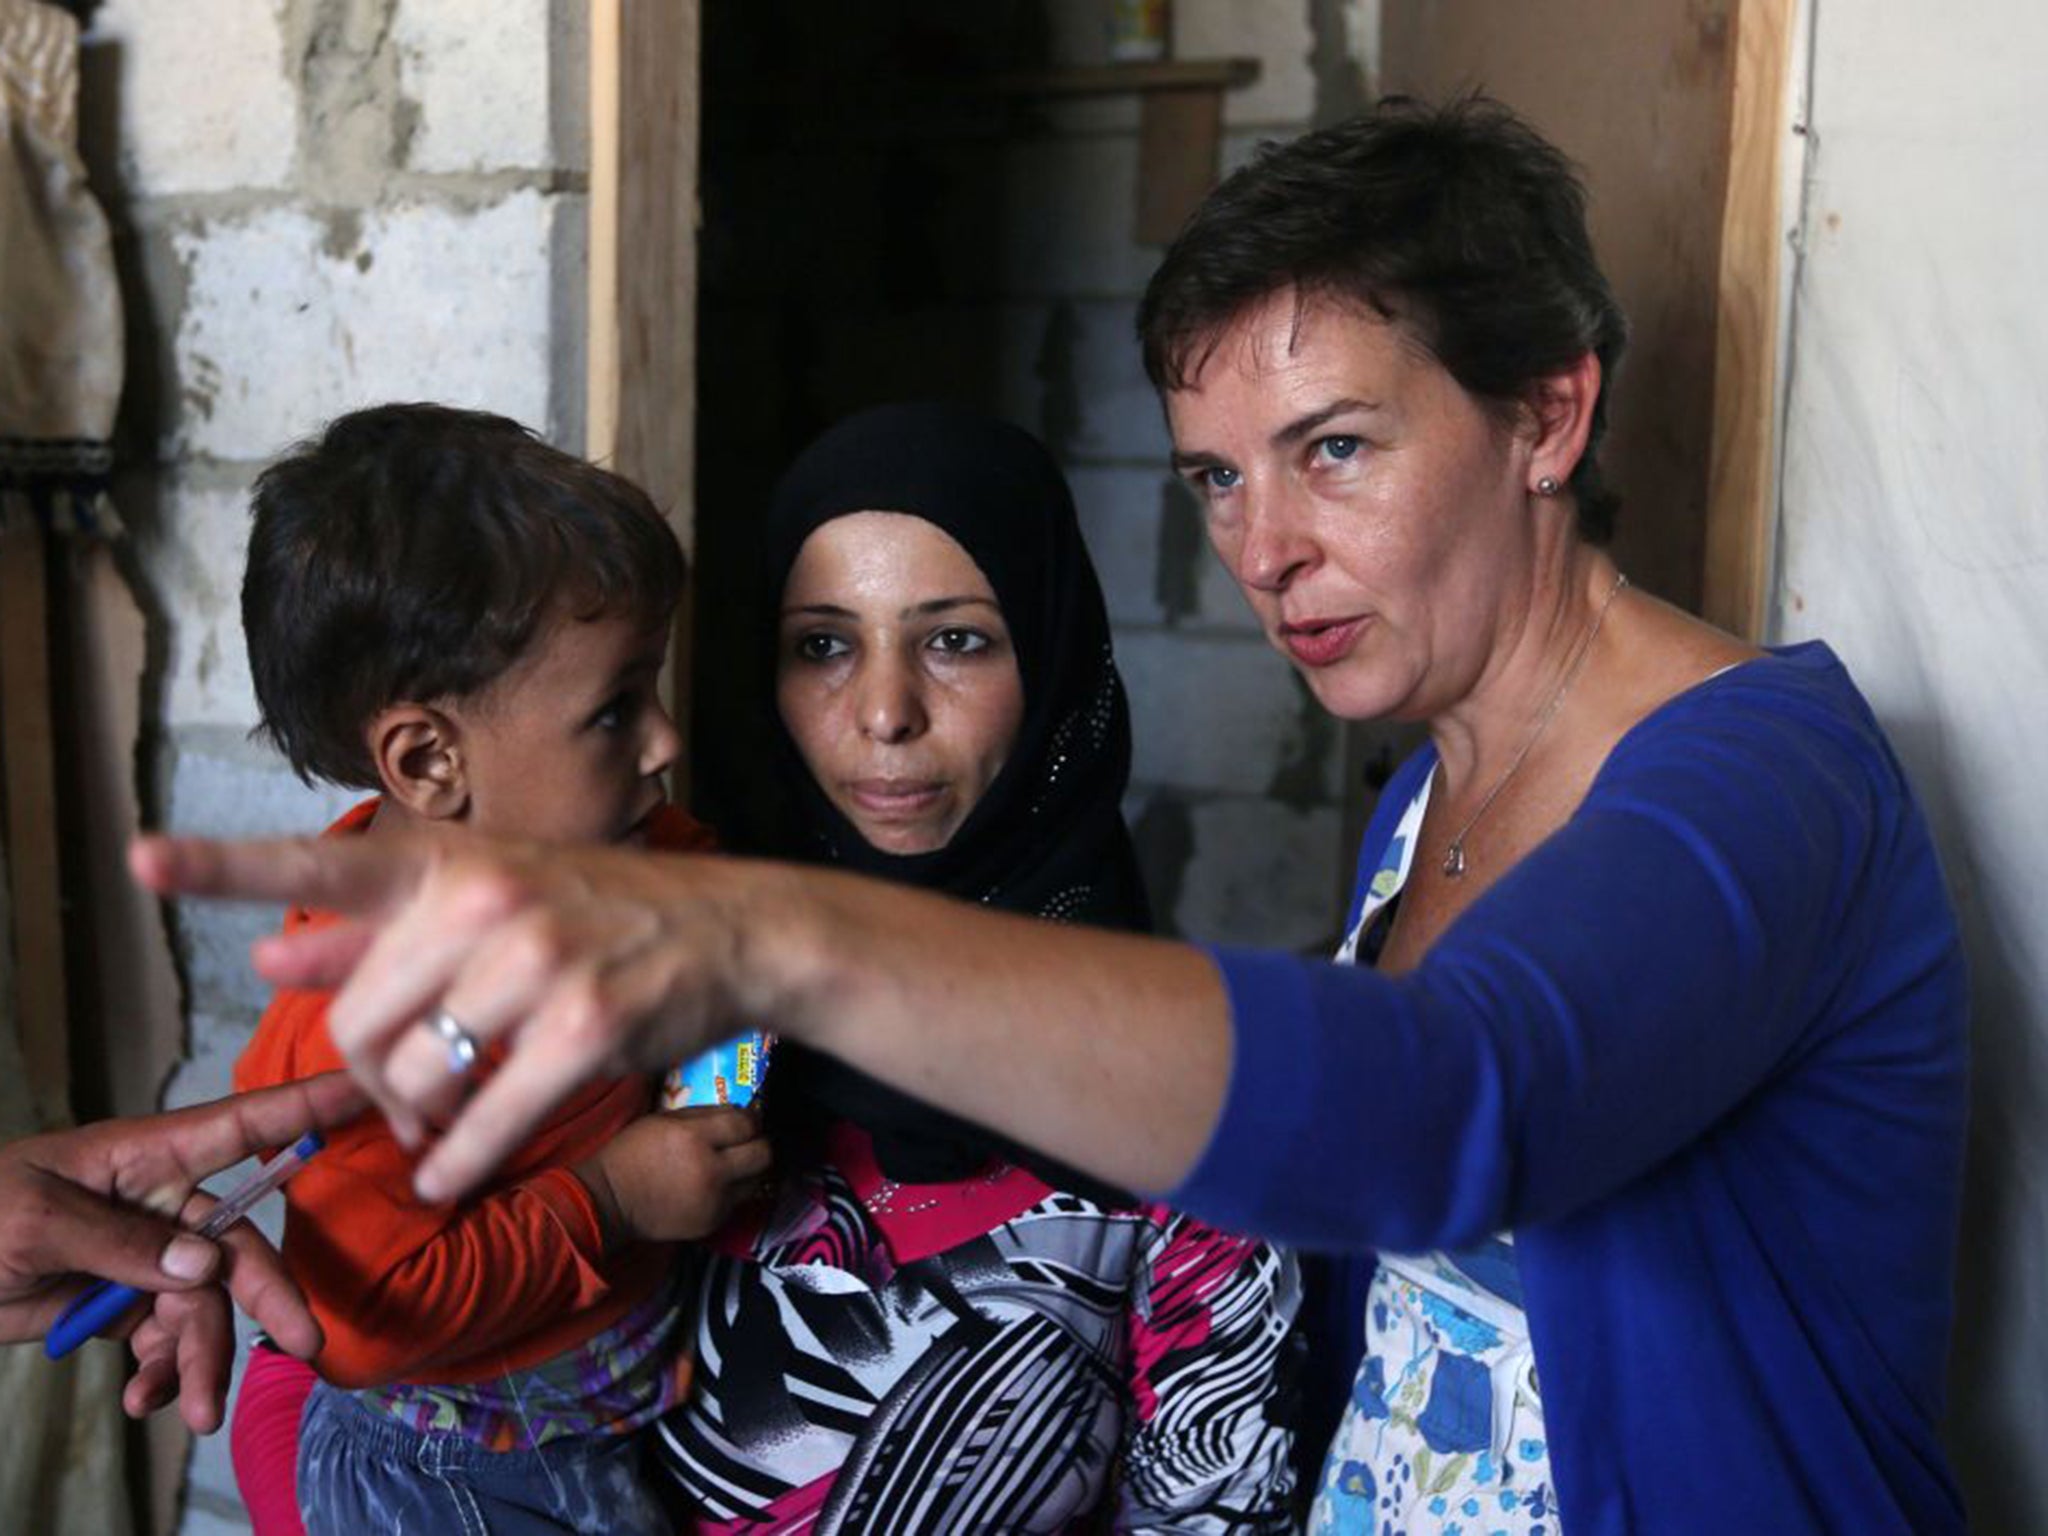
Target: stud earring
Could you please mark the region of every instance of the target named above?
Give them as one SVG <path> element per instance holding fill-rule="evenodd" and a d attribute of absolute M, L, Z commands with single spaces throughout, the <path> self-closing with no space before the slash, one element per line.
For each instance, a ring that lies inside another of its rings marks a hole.
<path fill-rule="evenodd" d="M 1538 480 L 1535 487 L 1536 493 L 1544 497 L 1551 497 L 1557 495 L 1561 488 L 1559 481 L 1553 477 L 1545 476 Z"/>

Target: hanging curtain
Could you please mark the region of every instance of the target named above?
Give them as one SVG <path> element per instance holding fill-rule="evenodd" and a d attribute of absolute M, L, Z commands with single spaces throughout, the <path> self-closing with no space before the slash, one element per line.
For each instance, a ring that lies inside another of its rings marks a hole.
<path fill-rule="evenodd" d="M 59 1364 L 45 1360 L 37 1343 L 0 1346 L 0 1408 L 9 1427 L 0 1440 L 0 1509 L 6 1530 L 68 1536 L 130 1536 L 134 1529 L 128 1490 L 125 1420 L 118 1403 L 126 1368 L 120 1346 L 94 1342 Z M 27 1088 L 14 1005 L 14 967 L 6 945 L 0 945 L 0 1143 L 35 1131 L 37 1114 Z M 11 927 L 5 851 L 0 849 L 0 934 Z"/>
<path fill-rule="evenodd" d="M 122 313 L 106 219 L 89 190 L 77 147 L 78 26 L 70 14 L 39 0 L 0 0 L 0 108 L 8 150 L 0 174 L 0 523 L 13 523 L 33 511 L 47 531 L 118 532 L 106 491 L 111 462 L 110 435 L 123 376 Z"/>
<path fill-rule="evenodd" d="M 119 531 L 107 497 L 111 430 L 122 376 L 121 313 L 106 219 L 88 191 L 76 144 L 79 29 L 69 13 L 33 0 L 0 0 L 0 804 L 0 1045 L 0 1140 L 68 1121 L 67 1030 L 57 865 L 49 606 L 49 539 L 108 538 Z M 57 1365 L 30 1344 L 0 1348 L 0 1406 L 10 1428 L 0 1440 L 0 1505 L 10 1529 L 57 1533 L 127 1533 L 133 1530 L 119 1390 L 126 1369 L 120 1347 L 96 1343 Z"/>

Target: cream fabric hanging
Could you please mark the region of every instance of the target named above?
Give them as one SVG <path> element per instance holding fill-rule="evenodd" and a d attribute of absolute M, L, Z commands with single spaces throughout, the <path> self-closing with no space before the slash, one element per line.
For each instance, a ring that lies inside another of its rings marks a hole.
<path fill-rule="evenodd" d="M 121 316 L 105 219 L 89 194 L 75 146 L 78 30 L 70 14 L 31 0 L 0 0 L 0 558 L 9 581 L 40 581 L 43 532 L 117 532 L 105 494 L 110 434 L 122 374 Z M 0 1398 L 10 1429 L 0 1440 L 0 1507 L 9 1529 L 69 1536 L 124 1536 L 133 1530 L 125 1469 L 125 1428 L 118 1402 L 126 1353 L 117 1345 L 94 1343 L 63 1364 L 51 1364 L 31 1342 L 0 1348 Z M 0 943 L 0 1140 L 32 1132 L 50 1109 L 34 1102 L 21 1040 L 14 959 Z M 0 936 L 15 931 L 5 851 L 0 847 Z"/>
<path fill-rule="evenodd" d="M 122 313 L 106 219 L 90 193 L 77 148 L 78 26 L 68 13 L 38 0 L 0 0 L 0 128 L 8 150 L 0 171 L 0 525 L 36 505 L 51 531 L 117 532 L 104 491 L 111 460 L 109 441 L 123 376 Z"/>
<path fill-rule="evenodd" d="M 6 1530 L 63 1536 L 128 1536 L 134 1531 L 127 1493 L 124 1417 L 118 1404 L 125 1373 L 124 1347 L 96 1341 L 62 1363 L 47 1362 L 36 1342 L 0 1346 L 0 1407 L 10 1427 L 0 1439 L 0 1506 Z M 0 945 L 0 1143 L 35 1130 L 16 1029 L 11 961 Z M 0 849 L 0 933 L 8 927 L 6 860 Z"/>

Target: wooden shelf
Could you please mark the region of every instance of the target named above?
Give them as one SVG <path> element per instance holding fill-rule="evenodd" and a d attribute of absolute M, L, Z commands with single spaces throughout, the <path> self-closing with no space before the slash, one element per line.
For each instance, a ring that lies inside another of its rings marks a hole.
<path fill-rule="evenodd" d="M 1125 94 L 1137 95 L 1141 103 L 1139 178 L 1135 193 L 1135 238 L 1143 244 L 1166 244 L 1216 181 L 1220 160 L 1223 92 L 1253 83 L 1260 73 L 1259 61 L 1250 57 L 1211 60 L 1123 63 L 997 76 L 999 94 L 1044 99 Z"/>
<path fill-rule="evenodd" d="M 1004 94 L 1046 97 L 1064 97 L 1188 90 L 1221 91 L 1253 84 L 1260 72 L 1260 62 L 1252 57 L 1206 60 L 1120 63 L 1008 74 L 996 77 L 996 88 Z"/>

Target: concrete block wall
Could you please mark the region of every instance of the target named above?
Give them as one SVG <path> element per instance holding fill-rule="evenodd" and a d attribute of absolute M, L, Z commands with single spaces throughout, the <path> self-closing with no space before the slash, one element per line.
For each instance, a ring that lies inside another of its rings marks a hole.
<path fill-rule="evenodd" d="M 1244 602 L 1209 550 L 1198 507 L 1166 471 L 1169 436 L 1132 336 L 1136 305 L 1161 250 L 1133 238 L 1140 108 L 1132 96 L 1059 103 L 1042 114 L 1042 133 L 1002 147 L 1005 245 L 999 280 L 1004 311 L 998 408 L 1040 431 L 1065 462 L 1109 600 L 1137 735 L 1130 813 L 1154 902 L 1165 925 L 1187 937 L 1292 947 L 1321 945 L 1342 921 L 1338 904 L 1352 861 L 1344 809 L 1348 789 L 1344 737 L 1260 634 Z M 1376 6 L 1345 0 L 1175 0 L 1171 54 L 1174 58 L 1255 57 L 1258 81 L 1225 97 L 1223 169 L 1242 163 L 1262 140 L 1289 137 L 1362 106 L 1377 35 Z M 1049 8 L 1053 63 L 1102 63 L 1101 5 L 1057 0 Z"/>
<path fill-rule="evenodd" d="M 124 470 L 115 498 L 133 535 L 125 560 L 151 629 L 142 743 L 146 815 L 179 830 L 247 834 L 317 830 L 355 796 L 301 785 L 274 753 L 248 739 L 256 715 L 238 617 L 249 485 L 267 459 L 344 410 L 388 399 L 435 399 L 504 412 L 574 449 L 582 447 L 587 161 L 587 6 L 571 0 L 103 0 L 86 35 L 83 89 L 87 160 L 114 225 L 129 315 L 129 378 L 120 425 Z M 187 992 L 188 1057 L 165 1089 L 168 1103 L 190 1102 L 225 1090 L 232 1063 L 267 997 L 246 963 L 249 940 L 277 924 L 274 910 L 190 907 L 175 914 L 172 934 Z M 187 1487 L 185 1531 L 246 1530 L 220 1437 L 199 1443 Z"/>
<path fill-rule="evenodd" d="M 130 315 L 130 379 L 122 416 L 125 475 L 116 497 L 134 535 L 133 573 L 150 618 L 157 662 L 149 679 L 158 819 L 208 832 L 298 829 L 316 822 L 347 796 L 303 790 L 275 757 L 245 741 L 255 716 L 237 609 L 250 483 L 267 460 L 341 411 L 386 399 L 437 399 L 504 412 L 575 448 L 582 442 L 585 162 L 583 6 L 559 0 L 194 0 L 173 8 L 138 0 L 106 0 L 86 37 L 86 95 L 95 183 L 115 220 Z M 193 1006 L 255 1007 L 261 993 L 223 976 L 194 979 Z M 194 933 L 217 919 L 194 910 L 183 917 Z"/>

